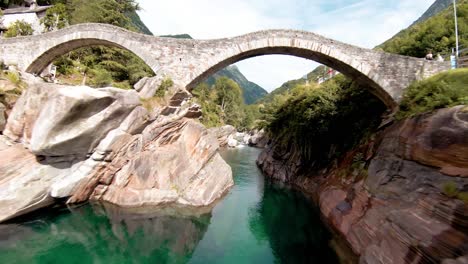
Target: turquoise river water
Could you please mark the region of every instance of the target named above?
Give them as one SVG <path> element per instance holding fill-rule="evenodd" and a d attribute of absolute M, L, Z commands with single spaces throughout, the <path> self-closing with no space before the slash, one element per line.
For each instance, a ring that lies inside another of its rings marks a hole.
<path fill-rule="evenodd" d="M 329 245 L 331 236 L 321 222 L 317 209 L 301 193 L 265 180 L 255 163 L 259 150 L 250 148 L 223 151 L 222 155 L 233 169 L 235 185 L 225 197 L 217 203 L 212 211 L 208 210 L 199 211 L 169 208 L 150 212 L 130 212 L 105 204 L 88 204 L 73 208 L 54 208 L 29 217 L 15 223 L 0 225 L 0 263 L 75 263 L 79 264 L 94 263 L 198 263 L 202 264 L 215 263 L 338 263 L 336 255 Z"/>

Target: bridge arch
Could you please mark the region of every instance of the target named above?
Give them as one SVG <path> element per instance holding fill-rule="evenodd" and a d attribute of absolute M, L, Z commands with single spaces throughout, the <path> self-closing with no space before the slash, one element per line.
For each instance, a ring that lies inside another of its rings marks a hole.
<path fill-rule="evenodd" d="M 229 65 L 242 60 L 257 56 L 275 54 L 290 55 L 313 60 L 335 69 L 351 78 L 367 88 L 390 108 L 394 108 L 402 97 L 403 91 L 412 81 L 427 77 L 443 69 L 447 69 L 447 65 L 434 62 L 429 62 L 422 59 L 407 57 L 358 47 L 327 38 L 310 32 L 291 30 L 265 30 L 232 38 L 204 41 L 200 41 L 200 50 L 197 56 L 198 60 L 196 68 L 187 79 L 186 86 L 188 90 L 192 89 L 203 80 L 216 72 Z"/>
<path fill-rule="evenodd" d="M 189 91 L 218 71 L 230 65 L 240 61 L 254 57 L 266 55 L 288 55 L 312 60 L 332 68 L 349 77 L 356 81 L 365 87 L 383 102 L 390 108 L 394 107 L 396 103 L 391 94 L 379 84 L 380 80 L 368 76 L 364 70 L 367 69 L 371 69 L 371 66 L 365 62 L 357 62 L 350 57 L 342 53 L 340 58 L 334 57 L 328 54 L 315 51 L 314 50 L 288 46 L 268 46 L 270 47 L 255 48 L 226 58 L 213 65 L 209 66 L 200 74 L 191 81 L 186 87 Z M 350 61 L 353 63 L 348 63 Z"/>
<path fill-rule="evenodd" d="M 21 37 L 9 39 L 5 39 L 0 42 L 8 51 L 8 47 L 18 53 L 23 53 L 22 56 L 17 54 L 15 61 L 21 69 L 29 73 L 36 74 L 40 73 L 54 60 L 60 56 L 77 49 L 85 47 L 102 45 L 103 46 L 120 48 L 128 51 L 136 55 L 141 59 L 155 72 L 160 68 L 160 64 L 158 60 L 154 58 L 153 54 L 142 47 L 141 42 L 148 41 L 153 37 L 131 32 L 124 29 L 109 25 L 101 24 L 78 24 L 58 31 L 46 33 L 41 35 Z M 13 45 L 18 42 L 20 45 Z M 17 46 L 12 48 L 8 46 Z"/>
<path fill-rule="evenodd" d="M 30 65 L 26 68 L 26 72 L 34 74 L 39 74 L 49 65 L 56 59 L 59 57 L 77 49 L 82 48 L 94 46 L 102 46 L 118 48 L 128 51 L 134 54 L 138 57 L 149 66 L 152 62 L 151 57 L 147 56 L 143 53 L 130 47 L 126 47 L 118 43 L 103 39 L 89 38 L 84 39 L 73 39 L 69 41 L 61 43 L 55 46 L 52 46 L 32 61 Z M 155 70 L 150 66 L 153 71 Z"/>

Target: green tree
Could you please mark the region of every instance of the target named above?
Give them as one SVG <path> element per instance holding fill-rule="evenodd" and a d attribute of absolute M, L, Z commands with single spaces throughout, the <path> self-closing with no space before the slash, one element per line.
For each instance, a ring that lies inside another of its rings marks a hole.
<path fill-rule="evenodd" d="M 137 31 L 136 27 L 132 25 L 131 21 L 126 14 L 136 11 L 139 7 L 135 1 L 129 0 L 70 0 L 68 5 L 71 18 L 71 24 L 88 23 L 102 23 L 109 24 L 125 28 L 130 30 Z"/>
<path fill-rule="evenodd" d="M 15 22 L 9 27 L 8 28 L 6 34 L 5 32 L 5 37 L 9 38 L 13 37 L 22 36 L 32 35 L 34 31 L 31 24 L 28 23 L 23 20 L 20 20 Z"/>
<path fill-rule="evenodd" d="M 215 102 L 220 106 L 225 116 L 225 122 L 238 128 L 242 127 L 241 126 L 242 120 L 245 114 L 243 110 L 244 102 L 243 103 L 242 91 L 238 84 L 232 80 L 225 77 L 221 77 L 216 80 L 214 87 L 216 94 Z"/>
<path fill-rule="evenodd" d="M 65 27 L 69 24 L 69 16 L 65 5 L 61 3 L 58 3 L 46 11 L 46 15 L 41 19 L 41 24 L 45 25 L 44 26 L 44 31 L 47 32 L 55 30 L 64 28 Z"/>

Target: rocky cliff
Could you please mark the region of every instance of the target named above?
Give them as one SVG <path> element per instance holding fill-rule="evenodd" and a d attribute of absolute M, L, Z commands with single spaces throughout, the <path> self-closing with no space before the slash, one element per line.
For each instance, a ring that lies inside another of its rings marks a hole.
<path fill-rule="evenodd" d="M 177 204 L 188 206 L 206 206 L 211 204 L 225 193 L 233 184 L 231 169 L 217 153 L 219 146 L 216 135 L 210 133 L 200 124 L 189 117 L 196 116 L 197 107 L 191 105 L 176 92 L 170 107 L 161 106 L 149 109 L 143 108 L 138 91 L 109 88 L 94 89 L 87 87 L 73 87 L 50 84 L 37 81 L 31 83 L 12 109 L 0 139 L 0 222 L 19 216 L 55 203 L 59 199 L 67 198 L 70 204 L 90 200 L 104 201 L 123 207 L 135 207 Z M 139 88 L 143 90 L 155 89 L 147 79 Z"/>
<path fill-rule="evenodd" d="M 292 147 L 286 148 L 274 144 L 266 148 L 257 161 L 260 168 L 270 177 L 294 184 L 312 195 L 317 201 L 325 220 L 338 234 L 344 238 L 355 253 L 360 256 L 360 263 L 466 263 L 468 259 L 468 154 L 468 114 L 466 106 L 459 106 L 423 115 L 393 124 L 377 134 L 372 140 L 350 152 L 324 170 L 312 172 L 307 170 L 307 165 L 299 163 L 300 157 L 299 152 Z"/>

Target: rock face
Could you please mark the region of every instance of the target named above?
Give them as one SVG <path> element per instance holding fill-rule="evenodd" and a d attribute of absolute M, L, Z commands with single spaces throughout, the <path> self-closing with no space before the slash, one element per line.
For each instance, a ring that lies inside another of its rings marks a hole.
<path fill-rule="evenodd" d="M 378 135 L 375 140 L 350 152 L 334 165 L 319 173 L 308 173 L 298 164 L 293 162 L 296 151 L 290 148 L 288 153 L 282 148 L 273 146 L 266 149 L 257 162 L 265 173 L 298 186 L 316 197 L 325 220 L 348 242 L 353 251 L 360 256 L 360 263 L 462 263 L 463 256 L 468 257 L 468 203 L 462 201 L 462 193 L 468 191 L 468 179 L 464 173 L 468 167 L 467 146 L 468 120 L 462 106 L 448 109 L 444 109 L 394 124 Z M 362 156 L 369 169 L 354 164 L 357 156 Z M 447 193 L 446 186 L 454 186 L 454 193 Z"/>
<path fill-rule="evenodd" d="M 251 136 L 248 140 L 248 145 L 251 146 L 261 148 L 265 148 L 267 145 L 269 141 L 269 140 L 264 130 L 263 129 L 259 131 L 255 130 L 255 132 L 254 130 Z"/>
<path fill-rule="evenodd" d="M 105 201 L 125 207 L 153 206 L 162 204 L 175 203 L 197 206 L 206 206 L 212 203 L 228 190 L 233 184 L 231 169 L 221 158 L 217 152 L 219 146 L 216 138 L 205 130 L 203 126 L 189 119 L 183 119 L 178 121 L 162 124 L 156 122 L 147 127 L 142 134 L 133 137 L 115 153 L 115 157 L 109 165 L 88 177 L 88 181 L 80 187 L 70 202 L 75 202 L 88 199 Z"/>
<path fill-rule="evenodd" d="M 3 132 L 4 129 L 6 124 L 6 108 L 1 102 L 0 105 L 0 133 Z"/>
<path fill-rule="evenodd" d="M 230 125 L 228 125 L 218 128 L 213 128 L 209 129 L 210 133 L 213 133 L 217 138 L 220 146 L 222 147 L 226 147 L 228 144 L 228 143 L 230 136 L 236 133 L 236 128 Z"/>
<path fill-rule="evenodd" d="M 30 152 L 21 145 L 17 144 L 0 151 L 0 222 L 28 213 L 40 208 L 45 207 L 54 203 L 53 199 L 49 194 L 50 187 L 56 182 L 61 180 L 67 175 L 72 174 L 75 169 L 80 166 L 79 162 L 67 160 L 53 159 L 44 164 L 44 161 L 40 161 Z"/>
<path fill-rule="evenodd" d="M 140 101 L 136 92 L 112 88 L 93 89 L 88 87 L 63 87 L 57 89 L 56 94 L 49 100 L 44 105 L 34 127 L 31 137 L 30 148 L 33 153 L 37 155 L 51 156 L 86 155 L 93 152 L 94 149 L 109 131 L 119 126 L 120 124 L 136 106 L 140 105 Z"/>
<path fill-rule="evenodd" d="M 167 116 L 157 114 L 162 111 L 149 111 L 142 107 L 136 92 L 111 88 L 93 89 L 86 87 L 69 87 L 34 82 L 18 101 L 8 119 L 4 135 L 0 135 L 0 222 L 22 215 L 54 203 L 54 198 L 66 198 L 72 196 L 69 202 L 83 202 L 89 199 L 109 202 L 124 207 L 152 206 L 169 203 L 197 206 L 207 206 L 223 195 L 233 184 L 231 169 L 218 154 L 219 145 L 215 136 L 207 131 L 200 123 L 184 117 L 193 115 L 197 107 L 179 107 L 174 113 Z"/>

